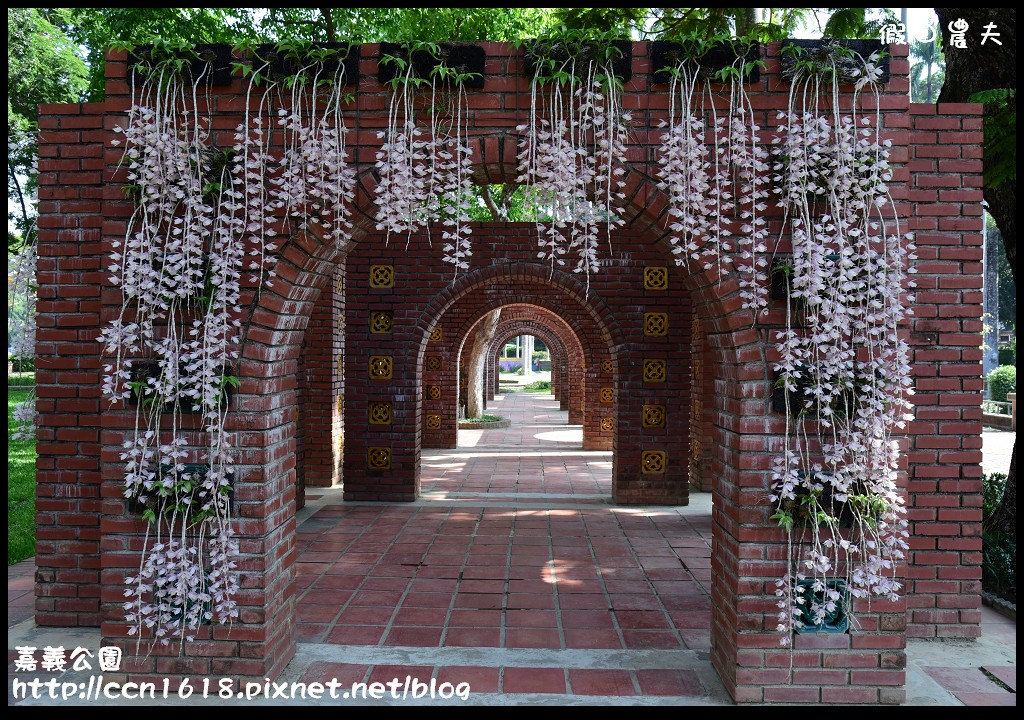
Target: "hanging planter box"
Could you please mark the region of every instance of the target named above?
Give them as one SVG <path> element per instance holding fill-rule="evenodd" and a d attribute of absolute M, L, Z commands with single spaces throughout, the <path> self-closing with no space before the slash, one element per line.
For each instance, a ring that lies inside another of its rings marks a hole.
<path fill-rule="evenodd" d="M 817 404 L 813 403 L 808 407 L 806 401 L 811 397 L 807 392 L 812 386 L 811 379 L 804 374 L 796 381 L 796 389 L 790 392 L 790 417 L 799 417 L 812 418 Z M 834 418 L 851 417 L 856 407 L 857 387 L 843 389 L 832 399 L 831 406 Z M 771 398 L 773 412 L 785 414 L 786 410 L 786 392 L 782 379 L 782 373 L 776 369 L 773 373 L 772 393 Z"/>
<path fill-rule="evenodd" d="M 781 55 L 781 76 L 792 81 L 795 72 L 796 60 L 793 53 L 784 51 L 787 46 L 795 47 L 800 58 L 813 60 L 825 67 L 830 66 L 833 58 L 835 58 L 840 82 L 849 83 L 855 82 L 858 78 L 853 72 L 861 68 L 861 63 L 844 56 L 843 49 L 857 54 L 866 60 L 872 53 L 887 50 L 887 46 L 876 40 L 846 40 L 824 39 L 811 40 L 797 39 L 788 39 L 782 43 L 783 51 Z M 880 62 L 881 75 L 878 82 L 884 85 L 890 78 L 890 59 L 887 54 Z"/>
<path fill-rule="evenodd" d="M 440 43 L 437 57 L 426 50 L 415 50 L 412 54 L 413 75 L 418 78 L 430 79 L 438 66 L 448 67 L 460 74 L 471 74 L 461 82 L 462 87 L 479 89 L 484 88 L 486 52 L 479 45 L 454 43 Z M 402 44 L 385 42 L 380 44 L 378 60 L 378 81 L 382 84 L 387 84 L 400 75 L 400 69 L 396 63 L 387 61 L 389 56 L 399 58 L 406 62 L 410 61 L 409 46 Z"/>
<path fill-rule="evenodd" d="M 221 86 L 230 85 L 232 78 L 232 46 L 222 43 L 215 44 L 197 44 L 194 49 L 199 58 L 190 59 L 188 77 L 197 78 L 206 71 L 205 79 L 211 86 Z M 154 65 L 152 43 L 138 46 L 128 52 L 128 66 L 137 84 L 144 80 Z"/>
<path fill-rule="evenodd" d="M 357 85 L 359 76 L 360 45 L 341 42 L 313 43 L 310 49 L 335 51 L 323 59 L 323 63 L 317 63 L 321 79 L 325 77 L 333 77 L 337 72 L 339 67 L 343 67 L 342 79 L 345 86 Z M 277 44 L 259 44 L 255 49 L 251 62 L 255 71 L 265 63 L 270 63 L 266 72 L 274 81 L 293 76 L 309 63 L 280 48 Z"/>
<path fill-rule="evenodd" d="M 180 482 L 186 475 L 191 476 L 194 487 L 190 496 L 193 507 L 198 508 L 210 497 L 196 497 L 196 491 L 210 471 L 210 465 L 199 463 L 184 463 L 179 477 Z M 158 497 L 150 497 L 145 501 L 141 501 L 137 498 L 130 498 L 128 505 L 129 512 L 136 514 L 141 514 L 148 510 L 155 512 L 159 509 Z M 229 469 L 226 474 L 229 483 L 223 493 L 228 496 L 231 509 L 234 510 L 235 473 Z M 172 474 L 173 466 L 163 463 L 160 467 L 161 474 L 165 476 Z"/>
<path fill-rule="evenodd" d="M 769 292 L 770 298 L 774 301 L 785 301 L 790 297 L 791 279 L 793 270 L 791 258 L 773 257 L 770 268 L 770 288 Z"/>
<path fill-rule="evenodd" d="M 542 60 L 549 60 L 560 62 L 571 60 L 570 49 L 566 44 L 555 43 L 545 47 L 546 43 L 536 40 L 526 44 L 524 59 L 524 74 L 531 79 L 535 76 L 538 62 Z M 632 76 L 632 42 L 628 40 L 617 40 L 610 43 L 619 51 L 618 56 L 612 62 L 612 68 L 614 76 L 624 83 L 629 81 Z M 574 55 L 577 67 L 584 66 L 589 62 L 594 59 L 599 49 L 596 45 L 583 45 Z"/>
<path fill-rule="evenodd" d="M 140 402 L 155 402 L 155 399 L 140 392 L 144 387 L 140 384 L 159 377 L 160 373 L 159 363 L 155 361 L 134 361 L 131 371 L 129 406 L 138 406 Z M 202 408 L 194 403 L 188 398 L 179 398 L 172 400 L 164 401 L 161 412 L 170 412 L 178 405 L 184 414 L 196 414 L 202 412 Z M 234 386 L 232 382 L 225 380 L 221 389 L 220 400 L 220 408 L 228 408 L 234 393 Z M 232 368 L 225 366 L 220 369 L 220 378 L 233 378 Z M 179 370 L 182 377 L 186 375 L 184 368 Z"/>
<path fill-rule="evenodd" d="M 841 597 L 836 603 L 836 607 L 832 612 L 827 614 L 821 623 L 815 622 L 810 610 L 810 602 L 805 602 L 801 607 L 800 620 L 804 626 L 795 628 L 796 634 L 810 634 L 817 633 L 840 634 L 848 632 L 850 624 L 846 609 L 849 604 L 849 595 L 846 581 L 838 578 L 826 579 L 826 587 L 839 592 Z M 822 594 L 813 592 L 814 579 L 805 579 L 797 582 L 798 586 L 804 588 L 803 596 L 808 599 L 814 597 L 819 600 L 823 598 Z"/>
<path fill-rule="evenodd" d="M 715 43 L 704 55 L 698 58 L 687 58 L 683 44 L 667 41 L 653 41 L 650 48 L 652 75 L 652 81 L 657 84 L 668 84 L 671 80 L 671 70 L 683 62 L 693 63 L 698 66 L 701 77 L 710 77 L 719 70 L 733 65 L 737 58 L 737 54 L 731 44 L 724 42 Z M 744 62 L 755 62 L 762 58 L 760 44 L 750 44 L 744 57 Z M 760 80 L 760 67 L 755 65 L 745 77 L 743 82 L 756 82 Z"/>
<path fill-rule="evenodd" d="M 829 480 L 830 475 L 821 472 L 817 479 L 824 486 L 817 499 L 817 506 L 837 519 L 837 527 L 842 528 L 852 528 L 855 523 L 855 515 L 852 505 L 846 500 L 839 500 L 834 497 L 834 489 Z M 814 527 L 818 525 L 817 519 L 811 516 L 809 506 L 806 501 L 810 494 L 809 490 L 801 485 L 794 489 L 795 499 L 780 498 L 774 502 L 775 512 L 785 512 L 792 518 L 794 527 Z M 778 493 L 781 484 L 777 481 L 772 487 L 773 493 Z M 797 470 L 798 477 L 802 479 L 806 478 L 806 470 Z M 853 489 L 853 493 L 863 493 L 863 487 Z"/>

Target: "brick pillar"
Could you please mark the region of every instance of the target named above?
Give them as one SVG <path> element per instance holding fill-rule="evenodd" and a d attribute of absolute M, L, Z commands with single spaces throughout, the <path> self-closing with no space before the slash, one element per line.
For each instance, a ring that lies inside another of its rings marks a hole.
<path fill-rule="evenodd" d="M 623 504 L 684 504 L 688 501 L 691 370 L 690 357 L 691 313 L 689 295 L 683 287 L 681 273 L 675 266 L 645 265 L 630 272 L 630 296 L 635 297 L 638 308 L 629 314 L 625 329 L 627 343 L 617 364 L 619 411 L 616 431 L 614 499 Z"/>
<path fill-rule="evenodd" d="M 460 376 L 463 371 L 456 354 L 458 340 L 453 325 L 449 322 L 440 322 L 443 334 L 441 339 L 429 342 L 421 364 L 422 382 L 424 402 L 423 418 L 421 422 L 422 434 L 422 447 L 427 448 L 453 449 L 457 447 L 457 441 L 460 392 Z"/>
<path fill-rule="evenodd" d="M 415 500 L 418 486 L 420 400 L 418 390 L 420 371 L 417 366 L 420 332 L 415 326 L 415 315 L 401 297 L 410 292 L 410 273 L 397 270 L 392 255 L 360 253 L 347 257 L 346 280 L 344 383 L 344 426 L 346 433 L 343 457 L 344 497 L 353 500 Z"/>
<path fill-rule="evenodd" d="M 917 303 L 911 322 L 910 342 L 915 386 L 915 419 L 910 428 L 909 473 L 911 552 L 908 580 L 909 635 L 917 637 L 976 637 L 980 635 L 981 535 L 981 491 L 982 311 L 982 118 L 979 104 L 910 104 L 910 224 L 917 246 Z"/>
<path fill-rule="evenodd" d="M 118 186 L 104 187 L 104 143 L 112 134 L 104 130 L 104 116 L 123 108 L 117 101 L 93 104 L 40 105 L 36 373 L 38 424 L 36 454 L 36 624 L 50 626 L 97 626 L 100 622 L 100 445 L 101 411 L 100 388 L 100 345 L 96 340 L 101 327 L 100 300 L 108 250 L 101 242 L 104 197 L 124 197 Z"/>

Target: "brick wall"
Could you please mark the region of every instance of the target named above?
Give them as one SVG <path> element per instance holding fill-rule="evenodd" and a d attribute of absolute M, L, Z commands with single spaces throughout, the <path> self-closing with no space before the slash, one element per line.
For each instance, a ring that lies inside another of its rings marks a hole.
<path fill-rule="evenodd" d="M 236 532 L 242 547 L 241 618 L 233 628 L 208 628 L 183 659 L 152 651 L 133 660 L 136 673 L 196 673 L 275 676 L 293 654 L 296 472 L 336 481 L 336 452 L 320 453 L 328 423 L 339 444 L 344 416 L 343 480 L 348 498 L 409 500 L 415 497 L 427 381 L 457 364 L 460 343 L 483 312 L 508 302 L 534 304 L 571 321 L 585 359 L 583 398 L 585 433 L 603 442 L 600 419 L 612 408 L 617 502 L 685 501 L 688 481 L 692 320 L 700 319 L 704 378 L 700 444 L 713 492 L 712 662 L 737 701 L 894 702 L 901 700 L 906 626 L 913 635 L 975 635 L 979 569 L 980 299 L 980 119 L 974 106 L 908 107 L 906 47 L 892 45 L 892 77 L 881 99 L 883 131 L 893 141 L 899 214 L 918 234 L 920 288 L 909 333 L 918 388 L 916 416 L 906 442 L 914 553 L 907 571 L 912 588 L 906 601 L 873 604 L 856 634 L 798 639 L 793 676 L 774 630 L 773 580 L 783 573 L 785 537 L 770 523 L 764 497 L 784 420 L 770 412 L 770 333 L 784 321 L 778 304 L 757 322 L 742 307 L 734 277 L 676 269 L 666 243 L 666 201 L 652 182 L 660 130 L 668 105 L 667 88 L 652 81 L 647 43 L 635 43 L 632 78 L 624 86 L 623 104 L 633 115 L 622 229 L 589 289 L 579 277 L 535 263 L 532 226 L 485 224 L 475 228 L 472 269 L 456 280 L 418 236 L 405 248 L 385 246 L 374 228 L 376 131 L 385 124 L 388 90 L 375 80 L 377 46 L 364 45 L 349 137 L 358 175 L 352 249 L 347 254 L 311 235 L 296 232 L 279 252 L 276 286 L 258 294 L 248 288 L 246 338 L 228 430 L 238 437 Z M 118 186 L 120 150 L 106 145 L 129 103 L 124 52 L 109 54 L 106 103 L 78 106 L 43 106 L 40 121 L 39 536 L 36 619 L 45 624 L 95 624 L 102 619 L 104 640 L 135 652 L 120 621 L 123 577 L 137 562 L 145 527 L 123 501 L 119 449 L 132 415 L 123 408 L 100 406 L 98 328 L 121 310 L 121 295 L 101 274 L 103 257 L 124 234 L 133 208 Z M 486 87 L 468 94 L 475 181 L 497 183 L 515 178 L 516 133 L 530 106 L 521 50 L 486 42 Z M 766 68 L 750 87 L 756 119 L 766 129 L 787 103 L 789 83 L 780 78 L 777 44 L 765 46 Z M 241 80 L 201 95 L 199 112 L 213 114 L 214 143 L 228 146 L 245 107 Z M 640 452 L 666 451 L 667 467 L 658 477 L 640 472 Z M 657 389 L 643 382 L 643 363 L 665 359 L 668 382 Z M 665 400 L 666 428 L 643 428 L 643 406 Z M 425 371 L 433 328 L 442 327 L 441 370 Z M 369 288 L 372 264 L 393 266 L 394 287 Z M 668 335 L 644 335 L 644 313 L 667 314 Z M 643 282 L 646 267 L 668 267 L 668 289 L 650 289 Z M 392 402 L 390 425 L 369 425 L 370 402 Z M 369 375 L 370 357 L 391 357 L 391 378 L 376 380 Z M 392 312 L 390 333 L 369 333 L 370 312 Z M 371 448 L 388 449 L 388 467 L 368 468 Z M 344 346 L 336 326 L 326 338 L 328 306 L 333 319 L 345 318 Z M 343 259 L 344 288 L 328 301 Z M 613 388 L 611 408 L 600 400 L 601 387 Z M 603 357 L 612 360 L 612 373 L 601 374 Z M 330 386 L 331 407 L 318 396 Z"/>
<path fill-rule="evenodd" d="M 297 408 L 299 416 L 297 439 L 297 507 L 304 505 L 304 486 L 329 486 L 341 483 L 341 450 L 343 439 L 343 380 L 341 363 L 336 360 L 344 355 L 344 260 L 337 262 L 334 281 L 322 290 L 303 337 L 302 351 L 299 357 L 299 375 Z"/>
<path fill-rule="evenodd" d="M 38 281 L 36 369 L 38 423 L 36 477 L 36 621 L 41 625 L 98 625 L 100 617 L 99 583 L 100 563 L 100 436 L 102 424 L 100 397 L 100 345 L 96 341 L 100 327 L 102 271 L 106 264 L 101 239 L 104 221 L 103 197 L 120 189 L 104 186 L 104 144 L 108 138 L 104 116 L 118 108 L 116 103 L 40 105 L 38 218 Z"/>
<path fill-rule="evenodd" d="M 909 227 L 915 234 L 917 247 L 916 303 L 909 336 L 913 357 L 915 418 L 909 430 L 909 509 L 912 554 L 908 571 L 908 635 L 919 637 L 976 637 L 980 635 L 981 533 L 981 404 L 983 390 L 981 337 L 982 329 L 982 118 L 978 104 L 911 104 L 907 121 L 909 137 Z"/>

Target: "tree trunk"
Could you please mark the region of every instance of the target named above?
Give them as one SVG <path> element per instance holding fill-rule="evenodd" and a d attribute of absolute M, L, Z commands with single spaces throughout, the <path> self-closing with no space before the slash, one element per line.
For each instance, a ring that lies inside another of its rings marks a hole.
<path fill-rule="evenodd" d="M 742 8 L 738 9 L 735 19 L 735 33 L 737 37 L 744 37 L 757 25 L 758 21 L 757 8 L 750 7 L 748 8 Z"/>
<path fill-rule="evenodd" d="M 487 350 L 493 341 L 498 324 L 501 312 L 500 308 L 493 311 L 482 320 L 473 340 L 468 359 L 467 376 L 467 418 L 474 418 L 481 417 L 484 413 L 484 397 L 485 367 L 487 356 Z"/>
<path fill-rule="evenodd" d="M 973 94 L 985 90 L 1016 87 L 1015 30 L 1015 8 L 966 8 L 936 8 L 945 51 L 946 67 L 945 83 L 939 96 L 939 102 L 968 102 Z M 1016 198 L 1014 177 L 996 187 L 984 186 L 984 197 L 988 204 L 988 209 L 1000 231 L 1015 284 L 1016 280 L 1015 248 L 1016 244 Z M 992 529 L 1015 534 L 1016 522 L 1016 503 L 1015 475 L 1016 441 L 1014 445 L 1004 495 L 988 524 Z M 967 22 L 970 28 L 967 35 L 968 50 L 953 48 L 949 42 L 949 24 L 960 18 Z M 986 25 L 994 23 L 1001 45 L 990 40 L 982 46 L 981 37 Z"/>

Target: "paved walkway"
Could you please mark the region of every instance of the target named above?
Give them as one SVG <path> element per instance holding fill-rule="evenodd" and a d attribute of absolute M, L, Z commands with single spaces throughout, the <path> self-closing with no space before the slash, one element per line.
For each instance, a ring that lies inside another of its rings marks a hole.
<path fill-rule="evenodd" d="M 511 419 L 510 427 L 458 431 L 458 450 L 424 450 L 422 456 L 421 493 L 429 499 L 451 499 L 485 493 L 493 501 L 499 493 L 523 499 L 533 494 L 571 496 L 576 502 L 605 501 L 610 500 L 612 456 L 610 451 L 582 451 L 582 425 L 567 425 L 568 412 L 559 410 L 558 403 L 551 395 L 517 392 L 498 396 L 488 404 L 487 413 Z"/>
<path fill-rule="evenodd" d="M 580 426 L 569 426 L 551 395 L 515 393 L 498 398 L 488 411 L 513 418 L 511 429 L 460 432 L 458 449 L 424 451 L 422 499 L 408 504 L 342 503 L 338 489 L 318 489 L 298 516 L 297 653 L 281 680 L 385 681 L 410 675 L 424 681 L 471 683 L 473 704 L 565 703 L 654 704 L 728 704 L 728 696 L 710 665 L 710 495 L 696 492 L 687 507 L 615 507 L 610 504 L 611 453 L 581 451 Z M 908 703 L 945 705 L 1015 703 L 1015 624 L 984 608 L 982 640 L 941 642 L 911 641 L 908 648 Z M 98 645 L 98 631 L 37 629 L 28 617 L 31 560 L 9 569 L 9 645 L 54 643 Z"/>
<path fill-rule="evenodd" d="M 1015 432 L 984 427 L 982 439 L 982 451 L 983 455 L 982 466 L 984 473 L 1008 473 L 1015 437 Z"/>
<path fill-rule="evenodd" d="M 582 428 L 566 425 L 566 415 L 549 394 L 511 393 L 489 404 L 488 412 L 511 418 L 511 428 L 459 432 L 459 449 L 423 451 L 422 500 L 408 505 L 337 504 L 326 491 L 299 528 L 299 653 L 287 672 L 297 678 L 336 676 L 466 678 L 480 702 L 647 699 L 660 702 L 701 703 L 726 701 L 724 690 L 710 666 L 710 523 L 708 499 L 685 508 L 617 508 L 610 505 L 611 453 L 581 451 Z"/>

